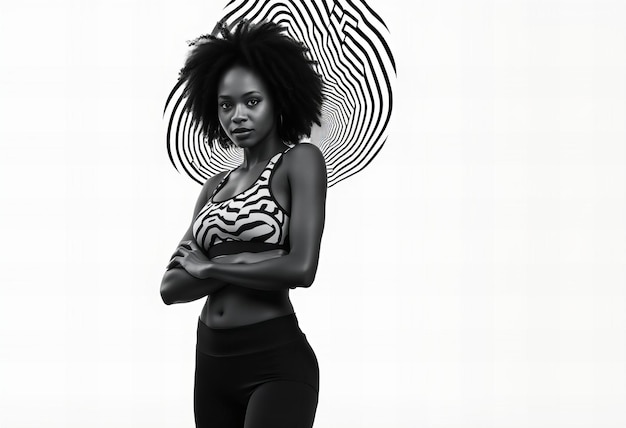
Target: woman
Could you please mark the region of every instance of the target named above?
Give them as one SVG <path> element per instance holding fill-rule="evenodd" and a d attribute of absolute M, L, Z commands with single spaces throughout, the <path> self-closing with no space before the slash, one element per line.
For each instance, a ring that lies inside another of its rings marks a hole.
<path fill-rule="evenodd" d="M 204 36 L 197 40 L 181 74 L 186 84 L 187 106 L 194 120 L 211 141 L 236 145 L 243 149 L 244 162 L 232 171 L 221 173 L 207 180 L 197 201 L 192 222 L 171 259 L 161 285 L 161 294 L 166 304 L 189 302 L 207 296 L 206 303 L 199 317 L 194 398 L 196 427 L 312 427 L 317 405 L 319 375 L 316 357 L 299 327 L 289 296 L 290 288 L 311 286 L 315 277 L 324 223 L 326 188 L 326 170 L 323 156 L 316 146 L 298 143 L 302 137 L 310 135 L 312 123 L 318 124 L 322 100 L 322 82 L 306 57 L 307 48 L 282 34 L 282 27 L 272 23 L 252 24 L 243 21 L 234 32 L 222 28 L 222 38 Z"/>

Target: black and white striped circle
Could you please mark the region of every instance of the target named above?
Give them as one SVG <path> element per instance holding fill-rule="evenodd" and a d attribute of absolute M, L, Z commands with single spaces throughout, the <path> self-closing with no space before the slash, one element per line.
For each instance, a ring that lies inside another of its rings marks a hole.
<path fill-rule="evenodd" d="M 311 57 L 318 62 L 317 69 L 324 81 L 322 116 L 322 126 L 314 128 L 309 142 L 318 146 L 323 153 L 327 166 L 329 187 L 351 176 L 366 167 L 382 148 L 387 138 L 387 130 L 392 110 L 392 88 L 396 74 L 395 63 L 390 49 L 384 38 L 388 31 L 383 21 L 363 0 L 284 0 L 280 1 L 232 0 L 225 8 L 221 20 L 231 28 L 243 18 L 255 23 L 266 19 L 286 27 L 289 35 L 307 46 Z M 235 147 L 225 149 L 217 144 L 210 146 L 198 128 L 191 125 L 191 117 L 184 109 L 183 88 L 180 83 L 173 88 L 167 100 L 164 114 L 167 121 L 167 147 L 170 160 L 178 171 L 183 171 L 200 184 L 210 176 L 237 167 L 243 160 L 242 151 Z"/>

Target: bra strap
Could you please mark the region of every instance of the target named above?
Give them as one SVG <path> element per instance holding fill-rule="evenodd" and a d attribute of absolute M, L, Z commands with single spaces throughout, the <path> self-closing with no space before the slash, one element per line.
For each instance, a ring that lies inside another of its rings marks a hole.
<path fill-rule="evenodd" d="M 212 200 L 213 196 L 219 191 L 233 170 L 231 170 L 227 172 L 222 179 L 215 188 L 212 193 L 208 200 Z"/>
<path fill-rule="evenodd" d="M 294 147 L 293 145 L 282 152 L 277 153 L 268 164 L 266 168 L 266 170 L 273 170 L 275 166 L 285 153 L 286 153 Z"/>

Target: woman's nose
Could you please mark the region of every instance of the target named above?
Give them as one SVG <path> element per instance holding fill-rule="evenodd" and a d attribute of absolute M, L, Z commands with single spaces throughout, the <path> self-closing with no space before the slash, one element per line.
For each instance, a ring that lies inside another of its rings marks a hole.
<path fill-rule="evenodd" d="M 245 106 L 243 106 L 239 104 L 235 105 L 235 110 L 232 117 L 232 121 L 236 123 L 239 123 L 245 120 L 246 120 L 245 110 Z"/>

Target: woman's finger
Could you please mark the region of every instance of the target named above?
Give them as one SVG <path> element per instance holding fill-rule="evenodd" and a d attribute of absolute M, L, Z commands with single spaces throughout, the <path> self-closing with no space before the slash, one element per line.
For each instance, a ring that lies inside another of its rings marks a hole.
<path fill-rule="evenodd" d="M 166 270 L 173 269 L 171 268 L 177 267 L 181 267 L 180 261 L 178 256 L 171 259 L 166 268 Z"/>
<path fill-rule="evenodd" d="M 172 256 L 170 260 L 170 261 L 174 259 L 176 257 L 184 257 L 185 255 L 185 251 L 188 251 L 183 249 L 178 249 Z"/>
<path fill-rule="evenodd" d="M 173 258 L 178 256 L 182 256 L 182 254 L 180 250 L 180 248 L 177 248 L 175 252 L 172 255 L 170 260 L 174 259 Z"/>

